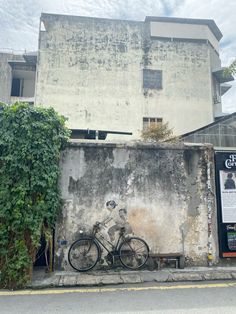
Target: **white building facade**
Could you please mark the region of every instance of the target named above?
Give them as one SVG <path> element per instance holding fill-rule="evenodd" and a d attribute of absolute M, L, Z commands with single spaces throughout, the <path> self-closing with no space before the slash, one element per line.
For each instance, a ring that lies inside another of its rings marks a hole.
<path fill-rule="evenodd" d="M 213 122 L 215 118 L 222 114 L 221 97 L 231 86 L 224 83 L 234 78 L 227 78 L 222 75 L 221 63 L 219 56 L 219 41 L 223 36 L 213 20 L 149 17 L 142 21 L 115 20 L 85 17 L 48 14 L 41 14 L 35 90 L 35 104 L 47 107 L 51 106 L 68 118 L 68 126 L 73 130 L 91 132 L 108 131 L 107 139 L 123 139 L 132 140 L 140 139 L 142 130 L 151 125 L 167 122 L 176 135 L 192 131 Z M 119 135 L 119 133 L 128 133 L 133 135 Z M 18 64 L 11 64 L 17 69 Z"/>

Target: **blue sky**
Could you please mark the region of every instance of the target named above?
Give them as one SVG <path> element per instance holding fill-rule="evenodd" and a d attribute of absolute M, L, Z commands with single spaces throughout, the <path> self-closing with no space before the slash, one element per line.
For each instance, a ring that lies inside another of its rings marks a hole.
<path fill-rule="evenodd" d="M 228 65 L 236 56 L 236 29 L 235 25 L 236 11 L 236 0 L 229 0 L 225 1 L 219 0 L 123 0 L 43 0 L 39 1 L 35 0 L 0 0 L 0 51 L 16 50 L 14 51 L 26 50 L 30 51 L 37 50 L 38 40 L 39 19 L 41 12 L 87 16 L 110 18 L 138 20 L 144 21 L 146 15 L 157 16 L 166 16 L 192 18 L 201 18 L 214 19 L 223 34 L 223 38 L 221 41 L 221 47 L 220 54 L 223 65 Z M 229 92 L 223 97 L 224 111 L 228 112 L 232 112 L 236 111 L 236 81 Z"/>

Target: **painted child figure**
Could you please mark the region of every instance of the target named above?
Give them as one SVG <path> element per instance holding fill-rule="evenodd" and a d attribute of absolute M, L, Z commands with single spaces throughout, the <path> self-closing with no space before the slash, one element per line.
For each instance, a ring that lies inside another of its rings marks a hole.
<path fill-rule="evenodd" d="M 110 212 L 108 217 L 104 219 L 102 223 L 108 227 L 108 234 L 111 242 L 115 242 L 114 241 L 116 237 L 116 233 L 120 232 L 120 230 L 123 226 L 125 229 L 125 233 L 128 234 L 132 233 L 132 229 L 130 225 L 127 220 L 127 211 L 124 207 L 118 210 L 114 209 L 116 208 L 118 204 L 113 200 L 110 201 L 106 202 L 106 207 L 109 211 Z"/>

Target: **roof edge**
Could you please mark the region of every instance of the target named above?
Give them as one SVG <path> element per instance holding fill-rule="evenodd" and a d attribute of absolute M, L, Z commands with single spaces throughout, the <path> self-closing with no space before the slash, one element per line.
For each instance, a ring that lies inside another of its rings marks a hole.
<path fill-rule="evenodd" d="M 214 20 L 210 19 L 200 19 L 188 18 L 168 17 L 163 17 L 147 16 L 145 19 L 145 21 L 149 21 L 149 22 L 153 21 L 160 22 L 179 23 L 186 24 L 207 25 L 214 35 L 219 42 L 223 35 L 220 30 L 216 24 Z"/>
<path fill-rule="evenodd" d="M 74 18 L 87 19 L 99 20 L 110 21 L 120 21 L 134 23 L 143 23 L 143 21 L 137 20 L 119 19 L 106 18 L 100 17 L 82 16 L 78 15 L 62 14 L 50 13 L 46 13 L 42 12 L 40 18 L 40 19 L 47 18 L 51 16 L 61 18 L 67 18 L 76 19 Z"/>

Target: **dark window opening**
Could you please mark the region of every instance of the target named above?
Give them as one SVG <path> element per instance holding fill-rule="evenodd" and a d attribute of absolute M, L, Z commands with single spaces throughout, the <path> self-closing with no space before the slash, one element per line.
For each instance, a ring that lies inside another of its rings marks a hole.
<path fill-rule="evenodd" d="M 11 95 L 12 96 L 19 96 L 17 97 L 21 96 L 21 80 L 17 78 L 13 78 L 12 82 Z"/>
<path fill-rule="evenodd" d="M 160 70 L 156 70 L 144 69 L 143 72 L 143 88 L 150 89 L 162 89 L 162 71 Z"/>

